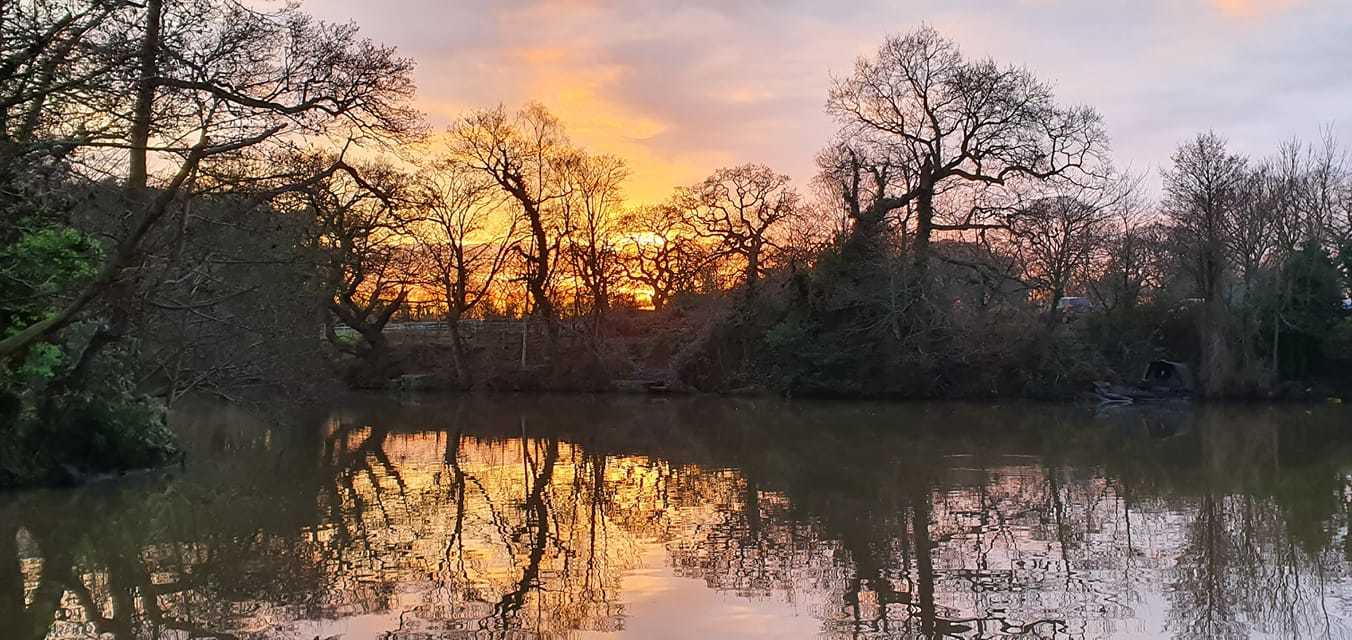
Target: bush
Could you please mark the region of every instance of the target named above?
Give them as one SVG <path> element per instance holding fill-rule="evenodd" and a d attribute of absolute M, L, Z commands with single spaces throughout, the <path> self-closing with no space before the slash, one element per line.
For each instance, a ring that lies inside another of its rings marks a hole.
<path fill-rule="evenodd" d="M 0 450 L 0 486 L 75 482 L 87 475 L 154 467 L 176 459 L 179 455 L 174 436 L 167 424 L 165 407 L 156 400 L 148 398 L 109 398 L 76 394 L 47 403 L 40 414 L 26 410 L 9 423 L 10 433 L 5 435 Z"/>
<path fill-rule="evenodd" d="M 784 395 L 841 397 L 928 398 L 966 398 L 1024 396 L 1064 399 L 1081 393 L 1108 370 L 1104 357 L 1086 340 L 1080 323 L 1050 327 L 1016 296 L 984 296 L 973 287 L 962 289 L 958 297 L 933 296 L 943 304 L 926 301 L 904 288 L 906 262 L 877 249 L 844 248 L 823 253 L 812 270 L 773 273 L 759 284 L 755 293 L 734 292 L 736 302 L 702 331 L 681 355 L 679 370 L 684 381 L 702 390 L 728 392 L 744 388 L 764 388 Z"/>
<path fill-rule="evenodd" d="M 179 455 L 174 436 L 167 425 L 167 408 L 158 400 L 136 393 L 131 375 L 129 348 L 108 351 L 105 360 L 90 372 L 88 384 L 76 389 L 65 389 L 63 383 L 72 366 L 67 351 L 46 343 L 31 351 L 18 367 L 4 369 L 4 385 L 0 387 L 0 474 L 0 486 L 67 483 L 89 475 L 152 467 L 169 462 Z M 89 327 L 79 327 L 67 339 L 83 345 L 82 333 L 88 333 Z"/>

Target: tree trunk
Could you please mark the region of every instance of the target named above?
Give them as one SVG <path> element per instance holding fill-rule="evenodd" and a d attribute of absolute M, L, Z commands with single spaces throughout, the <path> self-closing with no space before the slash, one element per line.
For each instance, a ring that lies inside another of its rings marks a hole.
<path fill-rule="evenodd" d="M 139 54 L 140 74 L 128 140 L 130 149 L 129 171 L 125 189 L 129 203 L 135 209 L 151 206 L 146 190 L 147 180 L 146 156 L 152 116 L 163 4 L 163 0 L 149 0 L 146 6 L 146 24 Z M 53 384 L 44 409 L 49 411 L 53 406 L 49 400 L 68 390 L 77 390 L 83 386 L 89 367 L 105 347 L 121 340 L 130 328 L 135 296 L 134 285 L 120 270 L 113 273 L 103 294 L 110 306 L 109 321 L 98 328 L 77 359 L 75 366 Z"/>
<path fill-rule="evenodd" d="M 913 287 L 913 293 L 922 295 L 930 289 L 929 276 L 929 263 L 931 251 L 931 237 L 933 233 L 934 216 L 933 195 L 932 190 L 921 191 L 916 199 L 917 228 L 911 244 L 913 269 L 911 276 Z"/>
<path fill-rule="evenodd" d="M 397 372 L 388 341 L 382 331 L 366 329 L 359 331 L 367 347 L 361 352 L 360 359 L 353 365 L 349 382 L 359 388 L 380 388 L 387 384 Z"/>
<path fill-rule="evenodd" d="M 1272 380 L 1276 383 L 1281 382 L 1281 372 L 1280 363 L 1281 353 L 1280 346 L 1281 314 L 1279 301 L 1278 305 L 1274 305 L 1273 316 L 1273 323 L 1271 349 L 1271 370 Z"/>
<path fill-rule="evenodd" d="M 1217 398 L 1225 395 L 1229 390 L 1229 384 L 1233 368 L 1226 329 L 1226 308 L 1224 303 L 1223 268 L 1218 249 L 1214 240 L 1206 249 L 1204 260 L 1205 285 L 1204 289 L 1205 301 L 1203 310 L 1201 331 L 1202 349 L 1201 375 L 1204 394 L 1208 397 Z"/>
<path fill-rule="evenodd" d="M 0 142 L 7 142 L 9 139 L 9 105 L 0 102 Z M 7 29 L 7 25 L 9 21 L 9 13 L 10 3 L 6 2 L 0 2 L 0 33 L 8 33 Z M 0 156 L 0 162 L 10 162 L 7 157 Z"/>
<path fill-rule="evenodd" d="M 543 304 L 537 305 L 537 311 L 544 321 L 546 330 L 546 358 L 550 367 L 554 366 L 558 362 L 559 344 L 559 332 L 557 320 L 557 314 L 552 303 L 548 300 L 548 294 L 543 292 L 538 295 Z"/>
<path fill-rule="evenodd" d="M 548 294 L 551 254 L 539 204 L 524 200 L 522 195 L 522 205 L 530 226 L 534 250 L 533 255 L 528 256 L 528 262 L 533 263 L 533 273 L 528 273 L 527 287 L 532 299 L 535 313 L 545 321 L 547 338 L 546 353 L 551 366 L 557 361 L 558 339 L 558 329 L 556 325 L 557 312 Z"/>
<path fill-rule="evenodd" d="M 748 292 L 754 289 L 759 278 L 760 270 L 760 246 L 754 246 L 748 251 L 747 258 L 747 264 L 744 276 Z"/>
<path fill-rule="evenodd" d="M 1203 391 L 1207 397 L 1216 398 L 1224 396 L 1229 391 L 1229 379 L 1233 367 L 1227 337 L 1224 328 L 1223 304 L 1208 300 L 1203 312 L 1202 343 L 1202 367 Z"/>
<path fill-rule="evenodd" d="M 1060 315 L 1059 303 L 1064 297 L 1063 291 L 1059 288 L 1054 288 L 1052 292 L 1047 318 L 1047 324 L 1049 329 L 1054 329 L 1061 316 Z"/>
<path fill-rule="evenodd" d="M 937 625 L 937 612 L 935 600 L 935 577 L 932 558 L 933 546 L 929 530 L 930 522 L 930 506 L 928 488 L 921 487 L 913 493 L 911 510 L 917 577 L 917 602 L 921 623 L 921 637 L 927 638 L 934 637 Z"/>
<path fill-rule="evenodd" d="M 466 355 L 459 323 L 459 314 L 448 314 L 447 320 L 449 333 L 451 334 L 451 348 L 453 364 L 458 383 L 467 389 L 471 383 L 468 367 L 465 361 Z"/>
<path fill-rule="evenodd" d="M 16 539 L 18 523 L 0 523 L 0 620 L 21 620 L 25 612 L 25 585 L 19 563 Z"/>
<path fill-rule="evenodd" d="M 163 10 L 163 0 L 148 0 L 146 6 L 146 23 L 139 54 L 139 77 L 136 89 L 136 97 L 128 139 L 130 150 L 128 178 L 126 186 L 131 193 L 144 189 L 147 183 L 147 150 L 152 122 L 154 98 L 157 85 L 155 79 L 158 74 L 158 57 L 160 45 L 160 34 Z"/>

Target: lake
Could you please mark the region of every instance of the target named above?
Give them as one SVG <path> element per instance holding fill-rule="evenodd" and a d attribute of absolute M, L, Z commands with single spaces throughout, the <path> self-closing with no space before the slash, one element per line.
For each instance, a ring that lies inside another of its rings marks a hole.
<path fill-rule="evenodd" d="M 1336 406 L 1127 408 L 1099 416 L 1090 408 L 1035 404 L 844 404 L 754 399 L 557 396 L 412 397 L 343 397 L 326 406 L 197 402 L 176 409 L 172 418 L 189 453 L 186 465 L 70 489 L 0 493 L 0 638 L 428 639 L 433 638 L 1352 638 L 1352 412 Z"/>

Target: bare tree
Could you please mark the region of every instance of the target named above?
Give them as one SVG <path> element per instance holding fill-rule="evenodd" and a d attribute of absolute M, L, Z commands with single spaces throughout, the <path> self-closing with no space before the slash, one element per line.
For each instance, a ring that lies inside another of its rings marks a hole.
<path fill-rule="evenodd" d="M 221 190 L 221 176 L 213 176 L 216 160 L 234 161 L 249 154 L 259 158 L 296 143 L 296 133 L 357 138 L 400 136 L 416 129 L 417 113 L 404 105 L 412 92 L 410 61 L 357 36 L 355 26 L 320 24 L 290 5 L 268 13 L 232 0 L 149 0 L 144 4 L 91 0 L 66 13 L 53 2 L 36 2 L 32 17 L 43 24 L 24 32 L 35 39 L 13 48 L 27 52 L 0 65 L 0 77 L 17 78 L 26 89 L 5 93 L 5 112 L 25 113 L 21 127 L 5 126 L 31 141 L 25 150 L 70 159 L 92 172 L 106 172 L 107 150 L 126 152 L 125 210 L 105 212 L 116 231 L 98 274 L 50 315 L 0 340 L 0 357 L 10 356 L 66 327 L 95 300 L 108 299 L 112 320 L 88 351 L 121 337 L 132 287 L 126 280 L 150 233 L 183 213 L 179 203 L 199 188 Z M 97 49 L 104 53 L 86 58 L 80 52 Z"/>
<path fill-rule="evenodd" d="M 1243 186 L 1249 175 L 1247 159 L 1227 151 L 1225 141 L 1213 132 L 1207 132 L 1181 146 L 1174 154 L 1172 167 L 1164 172 L 1164 210 L 1172 225 L 1176 248 L 1185 271 L 1191 275 L 1198 295 L 1205 300 L 1202 316 L 1202 363 L 1200 375 L 1206 394 L 1217 395 L 1226 392 L 1233 366 L 1226 327 L 1227 311 L 1225 280 L 1230 266 L 1226 246 L 1226 227 L 1240 205 Z"/>
<path fill-rule="evenodd" d="M 1243 295 L 1247 297 L 1253 293 L 1261 271 L 1269 266 L 1280 251 L 1279 243 L 1285 227 L 1289 226 L 1288 214 L 1293 212 L 1292 192 L 1285 180 L 1280 177 L 1277 168 L 1268 163 L 1262 163 L 1249 170 L 1237 188 L 1235 207 L 1220 219 L 1224 251 L 1238 272 Z"/>
<path fill-rule="evenodd" d="M 1080 189 L 1036 199 L 1010 217 L 1008 231 L 1009 244 L 1022 269 L 1024 281 L 1034 291 L 1044 295 L 1049 303 L 1048 323 L 1054 325 L 1060 318 L 1060 302 L 1074 287 L 1087 284 L 1093 267 L 1102 259 L 1115 209 L 1131 196 L 1131 185 L 1123 183 L 1110 190 L 1095 189 Z"/>
<path fill-rule="evenodd" d="M 1155 290 L 1163 287 L 1165 276 L 1165 252 L 1167 231 L 1154 216 L 1148 214 L 1146 209 L 1129 200 L 1115 212 L 1108 236 L 1105 254 L 1089 284 L 1091 292 L 1098 303 L 1106 312 L 1121 314 L 1132 312 Z"/>
<path fill-rule="evenodd" d="M 1277 162 L 1282 169 L 1281 174 L 1294 192 L 1294 206 L 1299 211 L 1304 233 L 1307 238 L 1324 245 L 1344 243 L 1352 236 L 1352 172 L 1346 150 L 1342 148 L 1330 128 L 1316 144 L 1304 144 L 1296 140 L 1285 144 L 1280 151 Z"/>
<path fill-rule="evenodd" d="M 622 225 L 626 241 L 623 264 L 627 279 L 650 291 L 650 300 L 654 309 L 661 312 L 676 294 L 694 289 L 700 273 L 704 267 L 714 256 L 714 252 L 697 238 L 676 206 L 670 204 L 636 208 L 627 214 Z"/>
<path fill-rule="evenodd" d="M 572 210 L 571 219 L 575 228 L 566 247 L 574 274 L 581 282 L 581 292 L 585 290 L 589 310 L 595 322 L 594 329 L 599 329 L 599 323 L 609 309 L 613 287 L 624 276 L 618 249 L 618 226 L 623 199 L 622 185 L 630 173 L 622 159 L 606 155 L 594 156 L 579 152 L 569 161 L 567 175 L 572 196 L 563 203 Z M 575 300 L 580 301 L 581 296 L 575 294 Z"/>
<path fill-rule="evenodd" d="M 473 113 L 451 126 L 452 152 L 459 162 L 487 174 L 516 203 L 526 227 L 527 237 L 514 247 L 524 264 L 522 279 L 529 294 L 534 313 L 546 322 L 551 362 L 555 360 L 558 343 L 557 311 L 553 293 L 560 247 L 573 228 L 562 201 L 571 196 L 571 186 L 567 179 L 570 145 L 558 120 L 538 103 L 531 103 L 517 113 L 509 114 L 502 107 Z"/>
<path fill-rule="evenodd" d="M 1282 335 L 1291 329 L 1300 333 L 1297 308 L 1295 276 L 1303 270 L 1297 264 L 1308 260 L 1312 251 L 1339 252 L 1345 265 L 1352 265 L 1352 248 L 1346 226 L 1352 206 L 1352 185 L 1346 165 L 1346 155 L 1329 131 L 1319 143 L 1311 146 L 1296 139 L 1283 144 L 1275 157 L 1262 163 L 1246 186 L 1243 205 L 1235 222 L 1229 229 L 1229 248 L 1239 262 L 1246 294 L 1253 288 L 1258 275 L 1263 276 L 1265 310 L 1246 304 L 1241 318 L 1244 322 L 1246 348 L 1262 324 L 1254 315 L 1263 311 L 1269 313 L 1270 338 L 1269 353 L 1271 377 L 1278 378 L 1283 357 Z"/>
<path fill-rule="evenodd" d="M 1056 104 L 1050 87 L 1020 67 L 1000 67 L 990 60 L 968 61 L 955 44 L 927 26 L 903 36 L 888 37 L 876 55 L 859 59 L 851 76 L 836 80 L 826 106 L 842 125 L 840 149 L 830 155 L 838 187 L 855 220 L 880 220 L 891 211 L 905 207 L 913 211 L 914 227 L 909 244 L 918 283 L 924 284 L 933 233 L 1002 227 L 1010 191 L 1048 180 L 1087 181 L 1093 178 L 1107 145 L 1099 114 L 1087 107 L 1064 108 Z"/>
<path fill-rule="evenodd" d="M 754 289 L 764 270 L 767 253 L 774 248 L 770 232 L 797 210 L 800 198 L 790 184 L 787 175 L 776 173 L 764 165 L 747 164 L 719 170 L 699 184 L 678 191 L 676 200 L 701 236 L 716 240 L 724 253 L 739 258 L 743 263 L 743 281 L 749 291 Z"/>
<path fill-rule="evenodd" d="M 874 142 L 866 135 L 843 132 L 817 156 L 819 172 L 813 182 L 825 204 L 820 212 L 829 214 L 833 224 L 839 217 L 840 231 L 846 250 L 874 253 L 883 249 L 882 244 L 893 231 L 901 247 L 908 245 L 912 210 L 907 201 L 891 194 L 908 191 L 902 159 L 891 157 L 892 147 Z M 867 260 L 877 256 L 855 256 Z"/>
<path fill-rule="evenodd" d="M 297 202 L 312 219 L 311 247 L 320 255 L 321 277 L 330 296 L 326 306 L 332 315 L 325 323 L 326 337 L 339 350 L 361 359 L 367 370 L 355 372 L 361 380 L 383 381 L 391 371 L 389 344 L 383 331 L 394 315 L 407 302 L 412 286 L 413 247 L 401 240 L 408 234 L 412 200 L 407 177 L 388 166 L 367 165 L 358 172 L 334 174 L 311 185 L 298 195 Z M 337 332 L 333 319 L 341 322 L 357 334 L 359 340 L 353 341 Z M 300 160 L 323 166 L 329 159 L 312 155 Z"/>
<path fill-rule="evenodd" d="M 97 108 L 111 113 L 115 91 L 125 91 L 125 74 L 113 74 L 131 64 L 131 38 L 114 19 L 133 10 L 127 3 L 108 0 L 69 1 L 65 0 L 24 0 L 4 3 L 0 8 L 0 119 L 0 142 L 7 159 L 51 157 L 66 158 L 79 144 L 118 139 L 120 131 L 114 121 L 94 122 L 88 115 Z"/>
<path fill-rule="evenodd" d="M 417 201 L 423 210 L 413 234 L 421 249 L 419 264 L 426 283 L 436 291 L 446 310 L 445 317 L 452 340 L 453 365 L 460 383 L 469 384 L 471 370 L 461 330 L 461 320 L 492 292 L 517 237 L 515 212 L 503 207 L 503 196 L 497 185 L 484 173 L 453 162 L 441 162 L 419 176 Z"/>

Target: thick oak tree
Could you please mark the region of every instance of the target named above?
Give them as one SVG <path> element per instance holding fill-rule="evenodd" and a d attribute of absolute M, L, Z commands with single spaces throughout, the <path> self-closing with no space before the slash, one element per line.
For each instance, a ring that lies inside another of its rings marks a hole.
<path fill-rule="evenodd" d="M 1015 193 L 1028 183 L 1052 180 L 1089 181 L 1098 173 L 1107 140 L 1099 114 L 1089 107 L 1064 107 L 1056 103 L 1051 88 L 1024 68 L 1001 66 L 990 60 L 967 60 L 954 43 L 928 26 L 907 34 L 888 38 L 875 55 L 859 58 L 851 75 L 834 81 L 826 106 L 842 126 L 838 140 L 822 162 L 859 231 L 872 232 L 884 218 L 901 209 L 909 219 L 909 247 L 919 283 L 924 286 L 934 233 L 1000 228 Z"/>

